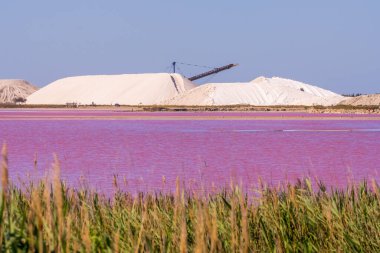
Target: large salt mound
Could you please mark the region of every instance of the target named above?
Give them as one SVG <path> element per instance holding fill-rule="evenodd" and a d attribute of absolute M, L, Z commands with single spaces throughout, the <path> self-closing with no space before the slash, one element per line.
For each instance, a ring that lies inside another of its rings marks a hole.
<path fill-rule="evenodd" d="M 363 95 L 355 97 L 352 97 L 348 99 L 341 102 L 340 104 L 346 105 L 361 106 L 375 106 L 379 105 L 380 107 L 380 94 L 371 94 L 369 95 Z"/>
<path fill-rule="evenodd" d="M 31 94 L 37 90 L 37 88 L 26 81 L 22 80 L 0 80 L 0 103 L 14 103 L 16 99 L 20 98 L 24 99 Z"/>
<path fill-rule="evenodd" d="M 260 77 L 248 83 L 213 83 L 202 85 L 164 102 L 165 104 L 178 105 L 235 105 L 242 104 L 270 106 L 273 105 L 335 105 L 346 98 L 330 91 L 317 87 L 292 80 L 275 77 L 271 78 Z"/>
<path fill-rule="evenodd" d="M 27 99 L 27 104 L 63 104 L 70 103 L 108 105 L 116 103 L 126 105 L 155 105 L 174 96 L 184 93 L 185 91 L 195 87 L 194 84 L 178 74 L 158 73 L 153 74 L 135 74 L 113 75 L 100 75 L 71 77 L 58 80 L 50 84 L 31 95 Z"/>

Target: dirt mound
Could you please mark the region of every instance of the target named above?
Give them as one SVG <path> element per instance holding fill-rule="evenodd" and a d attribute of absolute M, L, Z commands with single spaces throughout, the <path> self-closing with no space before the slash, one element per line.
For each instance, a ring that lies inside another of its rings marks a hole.
<path fill-rule="evenodd" d="M 22 101 L 20 100 L 26 99 L 26 98 L 37 90 L 37 88 L 26 81 L 22 80 L 0 80 L 0 103 L 13 103 L 17 100 Z"/>
<path fill-rule="evenodd" d="M 376 105 L 380 106 L 380 94 L 371 94 L 369 95 L 363 95 L 355 97 L 352 97 L 348 99 L 341 102 L 340 104 L 344 105 L 363 106 L 376 106 Z"/>

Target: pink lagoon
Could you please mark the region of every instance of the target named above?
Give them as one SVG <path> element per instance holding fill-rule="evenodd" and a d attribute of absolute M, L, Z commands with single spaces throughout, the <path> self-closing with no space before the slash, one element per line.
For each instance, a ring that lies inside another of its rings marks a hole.
<path fill-rule="evenodd" d="M 187 187 L 222 187 L 228 185 L 233 181 L 247 187 L 254 186 L 260 179 L 271 184 L 290 182 L 306 177 L 323 181 L 326 185 L 344 187 L 348 182 L 374 179 L 379 181 L 380 147 L 380 115 L 326 114 L 317 114 L 278 112 L 197 112 L 154 113 L 94 110 L 4 110 L 0 110 L 0 141 L 8 145 L 10 174 L 15 183 L 42 177 L 50 171 L 53 160 L 53 153 L 57 155 L 61 165 L 61 176 L 69 185 L 78 186 L 84 183 L 97 190 L 108 192 L 113 189 L 112 181 L 116 176 L 124 188 L 134 191 L 155 191 L 173 189 L 177 177 Z"/>

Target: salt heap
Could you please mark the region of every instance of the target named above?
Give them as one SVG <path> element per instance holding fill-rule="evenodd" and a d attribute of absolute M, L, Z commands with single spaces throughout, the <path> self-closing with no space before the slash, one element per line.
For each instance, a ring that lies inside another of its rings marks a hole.
<path fill-rule="evenodd" d="M 270 78 L 260 77 L 248 83 L 211 83 L 199 86 L 175 97 L 163 102 L 164 104 L 173 105 L 200 105 L 204 106 L 217 105 L 234 105 L 243 104 L 264 106 L 279 105 L 334 105 L 344 100 L 344 97 L 332 92 L 318 87 L 292 80 L 276 77 Z"/>
<path fill-rule="evenodd" d="M 318 87 L 287 79 L 276 77 L 270 78 L 260 77 L 250 82 L 244 83 L 210 83 L 196 87 L 193 83 L 179 74 L 158 73 L 156 74 L 100 75 L 71 77 L 58 80 L 50 84 L 29 96 L 27 100 L 27 104 L 64 104 L 68 103 L 108 105 L 112 104 L 137 105 L 193 105 L 197 106 L 222 105 L 236 105 L 240 104 L 269 106 L 276 105 L 334 105 L 344 100 L 344 97 L 332 92 Z"/>
<path fill-rule="evenodd" d="M 355 97 L 351 97 L 346 100 L 342 101 L 340 104 L 344 105 L 361 106 L 380 106 L 380 94 L 371 94 L 369 95 L 362 95 Z"/>
<path fill-rule="evenodd" d="M 68 103 L 89 104 L 94 103 L 100 105 L 120 104 L 127 105 L 154 105 L 183 93 L 187 90 L 194 88 L 194 84 L 178 74 L 157 73 L 155 74 L 134 74 L 112 75 L 99 75 L 71 77 L 58 80 L 50 84 L 36 92 L 27 98 L 27 104 L 64 104 Z"/>
<path fill-rule="evenodd" d="M 24 99 L 31 94 L 37 90 L 37 88 L 26 81 L 22 80 L 0 80 L 0 103 L 12 103 L 16 102 L 17 99 Z"/>

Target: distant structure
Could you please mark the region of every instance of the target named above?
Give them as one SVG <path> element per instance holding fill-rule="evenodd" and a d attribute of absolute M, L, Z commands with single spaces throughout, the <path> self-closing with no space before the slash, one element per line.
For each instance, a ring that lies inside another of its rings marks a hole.
<path fill-rule="evenodd" d="M 74 102 L 68 102 L 67 104 L 66 102 L 66 107 L 69 108 L 77 108 L 78 107 L 78 103 Z"/>

